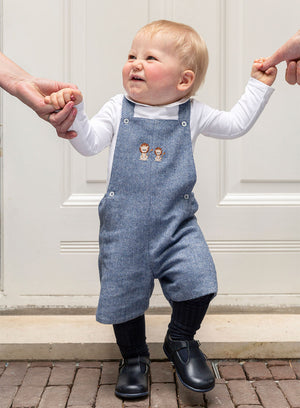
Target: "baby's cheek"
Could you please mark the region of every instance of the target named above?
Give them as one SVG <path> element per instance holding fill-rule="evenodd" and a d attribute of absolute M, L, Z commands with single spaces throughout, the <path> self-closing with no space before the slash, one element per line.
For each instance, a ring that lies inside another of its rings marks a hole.
<path fill-rule="evenodd" d="M 122 72 L 123 84 L 129 77 L 130 69 L 128 65 L 126 63 L 122 70 Z"/>
<path fill-rule="evenodd" d="M 150 80 L 154 82 L 163 81 L 165 78 L 165 74 L 159 70 L 152 70 L 150 74 L 149 76 L 148 74 L 148 80 Z"/>

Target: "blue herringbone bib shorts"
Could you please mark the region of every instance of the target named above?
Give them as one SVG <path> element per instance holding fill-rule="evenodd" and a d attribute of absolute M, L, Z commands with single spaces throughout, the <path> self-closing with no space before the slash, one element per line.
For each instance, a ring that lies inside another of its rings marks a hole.
<path fill-rule="evenodd" d="M 216 272 L 212 258 L 195 216 L 198 206 L 192 191 L 196 181 L 196 172 L 193 156 L 190 129 L 190 100 L 179 106 L 178 120 L 159 120 L 134 117 L 135 104 L 123 97 L 122 115 L 114 155 L 110 181 L 107 192 L 99 206 L 100 228 L 99 242 L 100 246 L 99 265 L 101 288 L 96 318 L 99 322 L 115 324 L 130 320 L 143 314 L 148 307 L 153 288 L 155 278 L 159 279 L 164 294 L 169 302 L 186 300 L 217 292 Z"/>

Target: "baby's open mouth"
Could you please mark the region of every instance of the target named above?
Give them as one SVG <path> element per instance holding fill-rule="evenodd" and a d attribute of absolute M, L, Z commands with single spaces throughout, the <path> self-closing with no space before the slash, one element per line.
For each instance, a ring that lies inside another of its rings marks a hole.
<path fill-rule="evenodd" d="M 140 77 L 136 76 L 132 76 L 131 79 L 131 80 L 144 81 L 144 79 Z"/>

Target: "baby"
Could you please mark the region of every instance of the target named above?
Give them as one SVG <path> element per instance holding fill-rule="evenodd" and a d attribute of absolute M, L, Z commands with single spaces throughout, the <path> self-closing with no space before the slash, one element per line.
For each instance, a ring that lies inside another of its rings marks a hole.
<path fill-rule="evenodd" d="M 194 337 L 206 313 L 210 302 L 217 292 L 217 279 L 213 260 L 195 216 L 198 206 L 193 193 L 196 177 L 193 150 L 198 134 L 224 139 L 236 138 L 246 133 L 256 121 L 273 91 L 270 87 L 276 78 L 276 68 L 272 67 L 265 72 L 259 70 L 262 60 L 258 60 L 253 64 L 251 75 L 244 94 L 230 112 L 219 111 L 191 98 L 204 80 L 208 64 L 208 52 L 204 41 L 190 26 L 164 20 L 149 23 L 136 34 L 123 69 L 123 84 L 127 95 L 115 95 L 90 121 L 84 112 L 81 93 L 73 89 L 65 89 L 46 97 L 46 102 L 53 105 L 55 109 L 63 108 L 68 101 L 78 104 L 78 112 L 72 128 L 78 136 L 70 141 L 76 150 L 85 156 L 97 154 L 109 145 L 108 189 L 99 206 L 100 228 L 99 242 L 100 246 L 99 267 L 101 289 L 96 317 L 99 322 L 112 324 L 123 359 L 120 364 L 116 393 L 120 398 L 136 398 L 148 395 L 149 351 L 146 343 L 144 314 L 148 307 L 153 288 L 154 279 L 159 279 L 164 294 L 172 307 L 171 319 L 163 346 L 165 354 L 174 365 L 178 376 L 184 385 L 193 391 L 206 392 L 214 388 L 214 377 L 207 364 L 206 359 Z"/>

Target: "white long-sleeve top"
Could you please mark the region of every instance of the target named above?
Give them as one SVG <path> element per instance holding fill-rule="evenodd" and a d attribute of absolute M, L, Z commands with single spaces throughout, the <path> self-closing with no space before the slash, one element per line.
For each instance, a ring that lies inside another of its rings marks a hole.
<path fill-rule="evenodd" d="M 200 134 L 220 139 L 232 139 L 240 137 L 250 130 L 263 110 L 271 95 L 274 89 L 251 77 L 246 86 L 245 92 L 239 100 L 229 112 L 221 111 L 212 108 L 192 98 L 191 105 L 190 126 L 193 149 L 197 138 Z M 84 106 L 83 102 L 77 106 L 78 112 L 74 122 L 70 130 L 75 130 L 78 136 L 70 141 L 74 148 L 80 153 L 85 156 L 96 155 L 104 149 L 109 146 L 110 150 L 108 165 L 108 182 L 109 182 L 112 166 L 114 153 L 122 111 L 122 104 L 124 95 L 119 94 L 109 100 L 95 116 L 90 121 L 84 111 Z M 134 116 L 142 118 L 163 119 L 178 119 L 179 105 L 187 101 L 187 98 L 164 106 L 152 106 L 135 103 Z"/>

